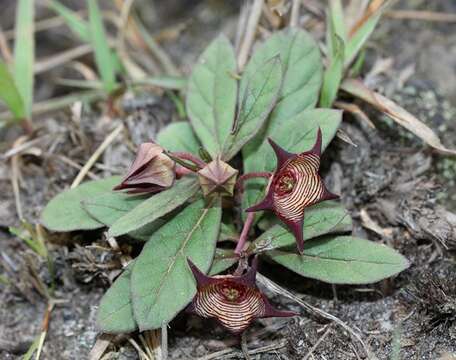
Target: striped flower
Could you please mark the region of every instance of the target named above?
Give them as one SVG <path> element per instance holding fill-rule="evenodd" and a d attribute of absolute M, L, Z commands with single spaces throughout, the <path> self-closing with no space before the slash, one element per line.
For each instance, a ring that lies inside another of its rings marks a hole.
<path fill-rule="evenodd" d="M 197 282 L 197 293 L 188 307 L 187 310 L 205 318 L 214 318 L 225 328 L 235 334 L 241 334 L 250 324 L 255 318 L 276 317 L 285 317 L 297 315 L 295 313 L 286 311 L 279 311 L 273 308 L 267 299 L 256 286 L 256 257 L 252 265 L 245 274 L 240 276 L 228 275 L 223 275 L 211 277 L 207 276 L 203 273 L 189 260 L 188 261 L 190 267 Z"/>
<path fill-rule="evenodd" d="M 322 141 L 321 130 L 318 129 L 316 142 L 311 150 L 298 154 L 293 154 L 286 151 L 270 139 L 268 139 L 277 157 L 277 167 L 270 181 L 266 196 L 263 201 L 256 205 L 245 210 L 249 212 L 264 210 L 272 210 L 289 228 L 293 233 L 296 239 L 299 252 L 302 253 L 304 248 L 303 227 L 305 208 L 325 200 L 336 199 L 339 197 L 331 193 L 327 190 L 318 172 L 320 165 L 321 145 Z"/>

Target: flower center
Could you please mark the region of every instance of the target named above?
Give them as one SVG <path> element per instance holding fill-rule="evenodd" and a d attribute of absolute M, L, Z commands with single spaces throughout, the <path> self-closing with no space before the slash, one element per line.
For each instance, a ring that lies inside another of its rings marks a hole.
<path fill-rule="evenodd" d="M 238 285 L 230 282 L 225 284 L 224 284 L 221 290 L 222 295 L 223 295 L 226 300 L 232 302 L 236 302 L 240 300 L 244 293 L 244 289 L 243 289 Z"/>
<path fill-rule="evenodd" d="M 294 175 L 291 171 L 286 171 L 279 175 L 279 176 L 276 181 L 275 187 L 275 191 L 278 195 L 282 195 L 290 193 L 293 189 L 296 183 L 296 179 Z"/>

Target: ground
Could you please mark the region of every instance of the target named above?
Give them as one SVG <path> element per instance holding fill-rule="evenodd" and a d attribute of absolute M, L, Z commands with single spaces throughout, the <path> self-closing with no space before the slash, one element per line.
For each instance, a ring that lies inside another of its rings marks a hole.
<path fill-rule="evenodd" d="M 312 280 L 304 279 L 268 263 L 261 264 L 260 271 L 310 304 L 336 316 L 360 333 L 372 359 L 449 359 L 456 354 L 456 160 L 434 153 L 414 136 L 377 113 L 366 110 L 377 127 L 373 129 L 349 116 L 345 116 L 342 129 L 357 147 L 336 139 L 325 154 L 326 179 L 331 188 L 339 192 L 354 221 L 354 234 L 388 244 L 402 253 L 411 263 L 411 267 L 396 277 L 368 286 L 332 286 Z M 365 74 L 371 85 L 406 108 L 438 133 L 447 147 L 456 148 L 456 24 L 394 19 L 386 15 L 369 45 Z M 86 359 L 98 335 L 95 323 L 96 306 L 110 281 L 101 265 L 106 264 L 118 266 L 118 258 L 101 253 L 93 244 L 104 245 L 100 232 L 94 232 L 87 235 L 55 236 L 50 250 L 55 263 L 57 283 L 54 296 L 62 301 L 53 310 L 42 359 Z M 37 142 L 21 158 L 22 181 L 20 191 L 24 219 L 35 224 L 44 206 L 51 197 L 70 184 L 79 170 L 72 163 L 84 164 L 106 135 L 121 122 L 121 118 L 110 121 L 99 117 L 99 109 L 94 107 L 75 120 L 67 110 L 38 118 Z M 20 359 L 40 330 L 47 302 L 36 290 L 36 278 L 50 281 L 46 265 L 17 238 L 8 232 L 8 226 L 19 226 L 11 180 L 11 161 L 0 162 L 0 273 L 8 284 L 0 283 L 0 359 Z M 314 359 L 354 359 L 367 357 L 363 345 L 339 326 L 301 308 L 295 302 L 266 291 L 277 306 L 300 312 L 302 316 L 291 319 L 260 320 L 247 334 L 248 348 L 253 349 L 272 345 L 270 350 L 254 355 L 259 359 L 301 359 L 323 338 L 313 352 Z M 233 37 L 238 14 L 237 5 L 218 1 L 191 1 L 185 7 L 181 1 L 174 0 L 157 6 L 154 13 L 144 4 L 144 15 L 155 32 L 181 24 L 186 28 L 176 37 L 163 41 L 164 48 L 187 74 L 198 55 L 212 37 L 222 31 Z M 128 141 L 137 144 L 153 136 L 159 128 L 177 116 L 172 103 L 162 94 L 147 94 L 148 105 L 139 107 L 126 121 L 131 139 L 120 138 L 109 147 L 93 173 L 99 176 L 121 172 L 132 156 Z M 170 324 L 169 357 L 173 359 L 196 359 L 236 345 L 236 341 L 213 323 L 182 315 Z M 424 1 L 400 1 L 394 9 L 414 9 L 456 12 L 456 6 L 452 0 L 438 0 L 430 4 Z M 108 350 L 110 359 L 137 359 L 137 353 L 124 336 L 118 336 Z M 0 132 L 0 151 L 4 155 L 21 132 L 17 127 Z M 368 72 L 373 65 L 386 58 L 394 60 L 379 73 Z M 44 96 L 51 91 L 43 74 L 37 97 Z M 38 39 L 43 43 L 42 53 L 46 54 L 49 39 L 44 36 Z M 11 21 L 2 17 L 2 28 L 11 28 Z M 310 27 L 317 37 L 322 35 L 318 28 Z M 242 357 L 237 349 L 231 358 Z"/>

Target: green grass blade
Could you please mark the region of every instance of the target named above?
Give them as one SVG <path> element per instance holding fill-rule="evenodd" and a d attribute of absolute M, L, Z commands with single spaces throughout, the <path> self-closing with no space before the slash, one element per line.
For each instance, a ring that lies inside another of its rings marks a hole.
<path fill-rule="evenodd" d="M 81 18 L 78 13 L 70 9 L 59 2 L 55 0 L 50 0 L 48 4 L 49 8 L 61 16 L 65 21 L 67 25 L 79 38 L 85 42 L 90 42 L 91 40 L 89 25 L 86 21 Z"/>
<path fill-rule="evenodd" d="M 327 36 L 328 54 L 333 54 L 335 49 L 335 44 L 333 43 L 334 37 L 331 33 L 335 33 L 345 43 L 347 40 L 347 32 L 344 19 L 344 15 L 341 0 L 329 0 L 329 4 L 327 16 L 327 29 L 328 27 Z"/>
<path fill-rule="evenodd" d="M 13 73 L 16 86 L 18 91 L 21 96 L 23 102 L 26 117 L 30 117 L 32 109 L 33 99 L 34 73 L 33 71 L 35 46 L 34 37 L 34 0 L 20 0 L 17 2 L 15 35 L 14 58 L 14 71 Z"/>
<path fill-rule="evenodd" d="M 22 119 L 26 117 L 24 105 L 21 97 L 16 86 L 13 78 L 7 67 L 4 63 L 0 61 L 0 98 L 7 106 L 10 110 L 16 120 Z"/>
<path fill-rule="evenodd" d="M 344 69 L 344 61 L 345 45 L 343 39 L 339 37 L 332 26 L 330 26 L 331 30 L 331 34 L 330 34 L 333 51 L 329 58 L 329 63 L 327 69 L 325 70 L 320 100 L 320 106 L 324 108 L 327 107 L 331 107 L 336 98 L 343 75 Z"/>
<path fill-rule="evenodd" d="M 108 43 L 100 11 L 97 0 L 87 0 L 89 13 L 89 19 L 91 38 L 92 45 L 95 53 L 95 58 L 99 73 L 103 82 L 105 91 L 111 93 L 116 89 L 115 70 L 116 64 L 114 63 L 112 53 Z"/>

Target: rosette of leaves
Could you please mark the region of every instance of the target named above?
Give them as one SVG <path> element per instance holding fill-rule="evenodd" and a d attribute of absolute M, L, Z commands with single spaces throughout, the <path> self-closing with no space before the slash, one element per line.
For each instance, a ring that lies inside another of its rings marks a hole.
<path fill-rule="evenodd" d="M 225 271 L 239 261 L 233 249 L 240 230 L 235 225 L 234 214 L 245 213 L 221 206 L 221 196 L 204 196 L 196 173 L 191 173 L 176 181 L 172 187 L 154 195 L 130 195 L 110 190 L 121 180 L 117 177 L 86 183 L 57 195 L 45 208 L 42 219 L 45 226 L 52 231 L 69 231 L 108 228 L 108 236 L 121 237 L 120 241 L 128 241 L 129 237 L 145 240 L 141 253 L 114 282 L 101 301 L 97 324 L 103 332 L 116 333 L 159 328 L 170 321 L 189 304 L 196 292 L 196 284 L 186 259 L 190 259 L 202 272 L 212 275 Z M 186 109 L 190 120 L 168 124 L 154 140 L 168 152 L 187 152 L 197 155 L 202 148 L 208 157 L 232 164 L 242 163 L 241 172 L 273 172 L 276 163 L 273 150 L 265 140 L 270 137 L 288 151 L 299 153 L 313 147 L 318 129 L 322 131 L 322 151 L 326 148 L 334 137 L 341 121 L 341 111 L 315 107 L 319 100 L 323 75 L 322 59 L 317 44 L 304 30 L 287 29 L 274 34 L 256 49 L 242 74 L 238 74 L 234 50 L 229 40 L 223 36 L 216 38 L 201 55 L 187 82 Z M 248 255 L 259 254 L 305 277 L 336 284 L 361 284 L 375 282 L 404 270 L 409 264 L 399 253 L 383 245 L 348 235 L 351 230 L 351 218 L 338 201 L 328 201 L 307 208 L 304 223 L 304 250 L 302 255 L 296 251 L 295 238 L 288 228 L 264 213 L 256 214 L 253 234 L 247 250 Z M 246 184 L 241 202 L 232 200 L 227 202 L 244 210 L 264 197 L 266 181 L 253 179 Z"/>

